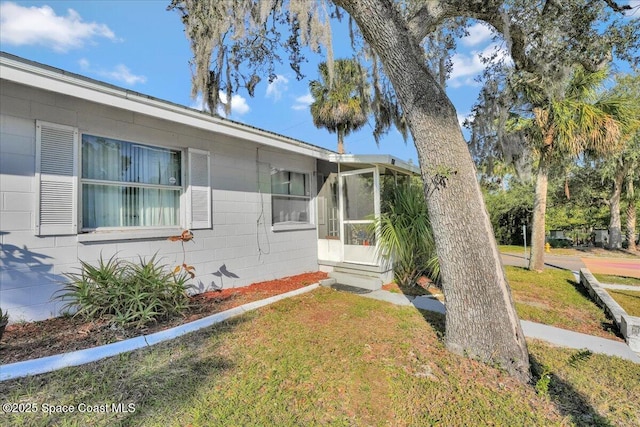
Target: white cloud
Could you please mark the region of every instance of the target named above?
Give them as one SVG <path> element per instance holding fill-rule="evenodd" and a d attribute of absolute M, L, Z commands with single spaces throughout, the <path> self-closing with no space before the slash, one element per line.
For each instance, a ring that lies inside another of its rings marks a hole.
<path fill-rule="evenodd" d="M 198 94 L 196 98 L 192 100 L 192 102 L 189 106 L 190 108 L 202 111 L 208 111 L 203 101 L 203 99 L 202 94 Z"/>
<path fill-rule="evenodd" d="M 83 58 L 78 61 L 79 65 L 83 71 L 88 72 L 86 71 L 90 71 L 90 64 L 88 60 L 84 58 Z"/>
<path fill-rule="evenodd" d="M 453 67 L 450 76 L 450 81 L 458 80 L 462 80 L 464 77 L 475 76 L 484 69 L 484 65 L 480 59 L 478 51 L 474 51 L 469 54 L 457 53 L 452 56 L 452 63 Z"/>
<path fill-rule="evenodd" d="M 58 52 L 65 52 L 71 49 L 78 48 L 98 37 L 102 37 L 112 40 L 117 40 L 116 36 L 107 25 L 94 22 L 83 22 L 82 18 L 74 9 L 67 9 L 67 16 L 58 16 L 52 8 L 46 5 L 39 7 L 24 7 L 13 2 L 2 2 L 0 6 L 0 43 L 18 46 L 29 45 L 41 45 L 49 47 Z"/>
<path fill-rule="evenodd" d="M 461 43 L 465 46 L 475 46 L 490 40 L 493 35 L 491 28 L 485 24 L 481 23 L 477 23 L 467 29 L 469 35 L 462 38 Z"/>
<path fill-rule="evenodd" d="M 246 99 L 240 95 L 236 94 L 232 96 L 231 107 L 231 115 L 235 114 L 239 116 L 243 115 L 249 112 L 250 108 Z M 208 108 L 204 105 L 202 94 L 199 94 L 194 101 L 190 104 L 190 108 L 191 108 L 203 111 L 208 111 Z M 219 93 L 220 99 L 225 103 L 227 99 L 226 93 L 220 91 Z M 224 108 L 219 107 L 217 111 L 218 115 L 225 117 Z"/>
<path fill-rule="evenodd" d="M 245 98 L 237 94 L 233 94 L 231 100 L 231 115 L 236 115 L 240 116 L 245 114 L 249 112 L 250 108 Z M 200 93 L 196 98 L 191 104 L 190 107 L 199 110 L 204 111 L 208 111 L 208 108 L 203 101 L 203 97 Z M 221 117 L 226 117 L 223 106 L 219 106 L 217 112 Z M 226 103 L 227 99 L 226 93 L 220 91 L 219 94 L 221 101 Z"/>
<path fill-rule="evenodd" d="M 628 5 L 632 7 L 632 9 L 625 12 L 625 16 L 632 17 L 636 17 L 640 16 L 640 0 L 629 0 Z"/>
<path fill-rule="evenodd" d="M 113 81 L 124 83 L 130 86 L 133 86 L 139 83 L 144 84 L 147 80 L 146 76 L 133 74 L 128 67 L 123 64 L 116 65 L 112 70 L 100 69 L 96 69 L 92 68 L 90 63 L 86 58 L 81 58 L 78 63 L 83 71 L 95 74 Z"/>
<path fill-rule="evenodd" d="M 128 67 L 122 64 L 117 64 L 113 70 L 109 71 L 105 71 L 101 72 L 101 74 L 112 79 L 117 81 L 124 82 L 132 86 L 138 83 L 146 83 L 147 79 L 145 76 L 132 74 Z"/>
<path fill-rule="evenodd" d="M 491 62 L 503 59 L 509 60 L 507 50 L 495 43 L 494 42 L 481 51 L 474 50 L 467 54 L 457 53 L 452 56 L 452 63 L 453 67 L 448 84 L 452 87 L 459 87 L 465 85 L 476 86 L 480 84 L 474 80 L 488 65 L 483 62 L 481 58 L 492 58 Z"/>
<path fill-rule="evenodd" d="M 314 100 L 313 96 L 309 93 L 308 93 L 304 95 L 296 98 L 295 101 L 294 106 L 293 104 L 292 109 L 297 110 L 303 110 L 308 109 L 311 104 Z"/>
<path fill-rule="evenodd" d="M 466 120 L 467 116 L 467 114 L 463 114 L 457 113 L 457 119 L 460 127 L 463 127 L 464 121 Z"/>
<path fill-rule="evenodd" d="M 234 94 L 231 99 L 231 115 L 235 114 L 240 116 L 245 114 L 249 112 L 250 108 L 248 104 L 246 99 L 240 95 Z M 227 98 L 226 94 L 221 91 L 220 94 L 220 99 L 225 103 L 227 102 Z M 219 115 L 225 116 L 224 114 L 219 111 Z"/>
<path fill-rule="evenodd" d="M 272 82 L 268 84 L 266 91 L 266 98 L 272 98 L 277 102 L 282 96 L 282 94 L 288 90 L 288 85 L 289 80 L 285 76 L 281 75 L 277 75 L 277 78 Z"/>
<path fill-rule="evenodd" d="M 457 116 L 458 122 L 460 127 L 463 128 L 465 120 L 469 120 L 469 122 L 473 123 L 474 117 L 472 113 L 471 112 L 467 112 L 462 114 L 458 112 Z"/>

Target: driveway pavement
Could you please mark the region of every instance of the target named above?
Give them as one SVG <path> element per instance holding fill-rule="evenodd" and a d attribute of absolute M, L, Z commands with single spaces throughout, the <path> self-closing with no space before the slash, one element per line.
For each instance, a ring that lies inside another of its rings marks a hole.
<path fill-rule="evenodd" d="M 606 258 L 583 258 L 582 260 L 586 266 L 592 273 L 607 274 L 629 277 L 640 278 L 640 259 L 630 258 L 618 258 L 614 259 Z"/>
<path fill-rule="evenodd" d="M 556 255 L 545 253 L 545 265 L 549 267 L 565 269 L 577 272 L 582 268 L 588 268 L 592 273 L 601 274 L 608 274 L 629 277 L 640 278 L 640 258 L 628 258 L 576 257 L 572 256 Z M 528 260 L 523 253 L 501 253 L 503 264 L 522 267 L 528 267 Z"/>

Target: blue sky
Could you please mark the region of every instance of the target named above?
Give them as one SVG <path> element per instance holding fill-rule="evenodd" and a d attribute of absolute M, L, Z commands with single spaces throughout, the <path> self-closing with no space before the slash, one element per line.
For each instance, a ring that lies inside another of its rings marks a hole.
<path fill-rule="evenodd" d="M 170 0 L 118 0 L 72 1 L 51 0 L 47 1 L 0 1 L 0 49 L 9 53 L 179 104 L 199 108 L 199 101 L 191 98 L 191 70 L 188 63 L 192 56 L 178 13 L 165 11 Z M 308 108 L 311 99 L 308 89 L 308 81 L 317 77 L 317 64 L 324 58 L 310 53 L 302 69 L 307 78 L 298 82 L 292 70 L 284 63 L 277 71 L 279 78 L 270 85 L 265 75 L 252 98 L 244 91 L 233 97 L 231 119 L 331 149 L 336 149 L 336 136 L 314 126 Z M 458 53 L 453 57 L 454 68 L 446 90 L 457 109 L 460 120 L 467 115 L 476 99 L 479 87 L 474 78 L 483 70 L 479 54 L 499 47 L 492 42 L 490 29 L 478 24 L 471 27 L 468 36 L 459 41 Z M 346 137 L 346 152 L 357 154 L 392 154 L 401 159 L 417 162 L 416 150 L 410 140 L 405 143 L 399 133 L 393 128 L 377 147 L 372 136 L 372 124 Z M 336 58 L 349 56 L 348 38 L 342 27 L 334 37 L 333 46 Z"/>

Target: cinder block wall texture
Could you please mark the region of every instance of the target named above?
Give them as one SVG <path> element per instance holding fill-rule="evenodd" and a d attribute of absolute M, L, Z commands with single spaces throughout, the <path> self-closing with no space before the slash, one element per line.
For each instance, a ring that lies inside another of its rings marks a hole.
<path fill-rule="evenodd" d="M 239 287 L 262 281 L 318 270 L 316 230 L 312 227 L 290 231 L 273 231 L 271 221 L 270 168 L 281 168 L 315 175 L 316 162 L 313 158 L 276 149 L 132 112 L 109 107 L 76 98 L 2 81 L 0 107 L 0 306 L 10 312 L 10 322 L 40 320 L 61 314 L 62 303 L 51 300 L 65 278 L 63 273 L 77 271 L 79 260 L 95 263 L 101 256 L 106 259 L 112 256 L 132 260 L 158 255 L 162 262 L 172 266 L 182 264 L 183 254 L 180 242 L 169 242 L 165 236 L 114 240 L 113 235 L 106 240 L 87 242 L 75 235 L 37 237 L 34 232 L 36 196 L 35 168 L 36 154 L 36 139 L 35 121 L 39 120 L 76 127 L 79 132 L 150 145 L 182 149 L 195 148 L 209 151 L 211 155 L 212 229 L 193 230 L 196 239 L 184 244 L 186 263 L 195 266 L 197 277 L 192 282 L 200 292 L 215 287 Z M 238 278 L 218 274 L 223 265 Z"/>

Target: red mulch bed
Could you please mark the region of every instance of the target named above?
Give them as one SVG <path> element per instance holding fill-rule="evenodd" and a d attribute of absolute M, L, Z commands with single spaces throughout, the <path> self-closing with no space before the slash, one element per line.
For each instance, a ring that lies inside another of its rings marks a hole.
<path fill-rule="evenodd" d="M 327 277 L 325 272 L 312 272 L 254 284 L 245 287 L 224 289 L 200 294 L 191 298 L 191 307 L 183 316 L 153 323 L 141 329 L 131 328 L 117 328 L 109 325 L 106 320 L 94 321 L 87 321 L 81 318 L 61 317 L 36 322 L 8 325 L 0 343 L 0 364 L 10 363 L 74 351 L 115 342 L 141 335 L 153 333 L 189 322 L 248 303 L 260 300 L 307 286 Z"/>

